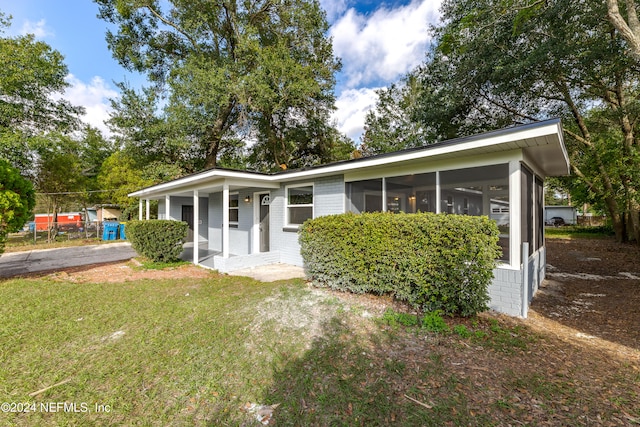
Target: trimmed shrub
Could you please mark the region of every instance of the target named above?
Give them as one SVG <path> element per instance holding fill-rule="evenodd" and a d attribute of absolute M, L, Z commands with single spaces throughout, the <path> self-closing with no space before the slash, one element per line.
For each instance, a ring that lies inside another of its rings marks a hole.
<path fill-rule="evenodd" d="M 186 222 L 182 222 L 170 220 L 146 220 L 144 221 L 132 221 L 127 223 L 126 230 L 128 240 L 130 241 L 134 250 L 139 254 L 146 257 L 155 262 L 167 262 L 176 261 L 183 249 L 183 242 L 187 235 L 188 225 Z"/>
<path fill-rule="evenodd" d="M 308 220 L 301 228 L 299 238 L 306 271 L 316 286 L 360 293 L 389 294 L 423 311 L 440 311 L 444 314 L 455 314 L 470 316 L 487 309 L 488 289 L 500 251 L 498 244 L 498 229 L 496 223 L 487 217 L 426 213 L 411 214 L 369 213 L 359 214 L 347 213 Z"/>

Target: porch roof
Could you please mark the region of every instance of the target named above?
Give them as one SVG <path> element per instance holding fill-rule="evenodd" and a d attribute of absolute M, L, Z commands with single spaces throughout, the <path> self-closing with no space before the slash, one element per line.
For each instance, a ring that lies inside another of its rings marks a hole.
<path fill-rule="evenodd" d="M 563 138 L 562 127 L 559 119 L 553 119 L 441 142 L 421 147 L 368 157 L 337 162 L 309 168 L 271 173 L 264 173 L 216 168 L 207 170 L 146 188 L 129 194 L 130 197 L 159 198 L 167 194 L 176 195 L 192 195 L 193 189 L 206 193 L 221 191 L 226 184 L 231 190 L 250 187 L 265 188 L 278 188 L 281 183 L 303 179 L 312 179 L 366 168 L 392 165 L 419 160 L 424 161 L 432 161 L 517 150 L 522 150 L 531 161 L 547 176 L 560 176 L 570 174 L 569 161 Z"/>

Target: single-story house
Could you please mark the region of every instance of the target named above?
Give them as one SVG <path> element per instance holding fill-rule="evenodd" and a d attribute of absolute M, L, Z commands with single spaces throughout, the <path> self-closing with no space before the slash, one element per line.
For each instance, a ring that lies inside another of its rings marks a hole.
<path fill-rule="evenodd" d="M 544 211 L 543 180 L 548 176 L 568 175 L 569 163 L 559 119 L 554 119 L 437 143 L 428 146 L 328 164 L 311 168 L 270 173 L 261 173 L 214 168 L 140 190 L 129 195 L 140 199 L 139 211 L 140 219 L 149 218 L 149 200 L 158 200 L 159 219 L 186 220 L 190 229 L 189 241 L 193 251 L 193 262 L 222 272 L 279 262 L 302 266 L 297 233 L 300 225 L 308 218 L 347 212 L 387 211 L 412 213 L 420 211 L 488 216 L 496 221 L 500 230 L 501 258 L 490 287 L 490 308 L 512 315 L 526 317 L 530 301 L 545 275 Z"/>
<path fill-rule="evenodd" d="M 545 222 L 548 223 L 553 222 L 551 218 L 562 218 L 564 224 L 568 224 L 573 225 L 577 224 L 577 210 L 575 206 L 545 206 Z"/>

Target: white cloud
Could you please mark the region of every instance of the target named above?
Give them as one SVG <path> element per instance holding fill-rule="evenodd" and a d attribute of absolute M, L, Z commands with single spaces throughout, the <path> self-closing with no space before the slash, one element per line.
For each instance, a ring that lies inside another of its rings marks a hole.
<path fill-rule="evenodd" d="M 322 9 L 326 11 L 327 15 L 328 22 L 332 22 L 338 17 L 344 13 L 347 9 L 347 0 L 320 0 L 320 5 Z"/>
<path fill-rule="evenodd" d="M 440 0 L 414 0 L 410 4 L 393 9 L 382 7 L 369 15 L 364 15 L 351 8 L 333 24 L 329 32 L 333 39 L 334 53 L 343 59 L 343 71 L 346 77 L 346 86 L 352 88 L 377 82 L 389 82 L 395 80 L 419 64 L 424 58 L 430 40 L 429 24 L 436 22 L 439 17 Z"/>
<path fill-rule="evenodd" d="M 337 110 L 332 117 L 336 120 L 338 129 L 358 143 L 363 132 L 366 113 L 375 106 L 376 101 L 378 97 L 375 91 L 379 88 L 362 88 L 360 89 L 349 89 L 342 91 L 336 102 Z"/>
<path fill-rule="evenodd" d="M 114 98 L 118 96 L 118 92 L 110 87 L 100 76 L 94 76 L 90 83 L 86 83 L 77 78 L 73 74 L 69 74 L 65 80 L 71 85 L 65 92 L 63 97 L 74 105 L 85 107 L 86 112 L 83 118 L 84 122 L 100 130 L 105 136 L 109 136 L 110 132 L 104 122 L 109 118 L 109 113 L 111 110 L 109 98 Z"/>
<path fill-rule="evenodd" d="M 33 34 L 36 38 L 41 39 L 54 35 L 53 31 L 52 31 L 47 27 L 45 18 L 40 20 L 36 22 L 25 20 L 20 30 L 20 34 L 24 35 L 29 34 Z"/>

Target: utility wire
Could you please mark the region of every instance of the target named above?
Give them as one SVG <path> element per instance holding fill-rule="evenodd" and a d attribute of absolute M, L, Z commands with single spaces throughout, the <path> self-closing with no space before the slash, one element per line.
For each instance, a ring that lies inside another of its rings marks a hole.
<path fill-rule="evenodd" d="M 106 192 L 115 191 L 115 189 L 112 189 L 108 190 L 92 190 L 88 191 L 72 192 L 57 192 L 43 193 L 37 192 L 36 195 L 69 195 L 74 194 L 101 193 Z"/>

